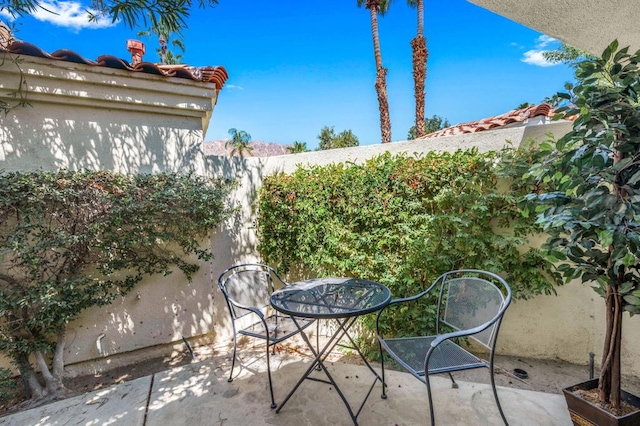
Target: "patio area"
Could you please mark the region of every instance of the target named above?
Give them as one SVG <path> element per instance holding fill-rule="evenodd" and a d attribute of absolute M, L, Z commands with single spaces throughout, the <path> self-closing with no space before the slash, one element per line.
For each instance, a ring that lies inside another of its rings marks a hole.
<path fill-rule="evenodd" d="M 110 387 L 1 418 L 0 425 L 63 425 L 72 424 L 95 425 L 117 424 L 157 426 L 207 424 L 221 426 L 254 424 L 263 425 L 352 425 L 346 408 L 331 385 L 306 380 L 278 414 L 269 407 L 268 384 L 262 347 L 241 351 L 241 366 L 234 381 L 227 383 L 230 359 L 224 348 L 216 350 L 219 355 Z M 379 382 L 368 399 L 357 421 L 362 425 L 405 425 L 428 424 L 429 412 L 425 387 L 407 373 L 388 371 L 388 400 L 381 400 Z M 460 389 L 452 389 L 448 377 L 435 377 L 432 382 L 435 398 L 437 425 L 477 424 L 482 425 L 502 424 L 489 384 L 466 380 L 472 376 L 455 374 Z M 561 394 L 536 392 L 507 385 L 497 388 L 510 425 L 571 425 L 564 398 Z M 373 379 L 366 366 L 346 362 L 343 354 L 332 354 L 330 369 L 352 405 L 359 405 L 366 394 Z M 309 355 L 290 348 L 272 356 L 272 368 L 276 399 L 279 403 L 309 365 Z M 498 376 L 498 383 L 508 384 L 512 379 Z M 488 376 L 488 372 L 482 368 L 477 375 Z"/>

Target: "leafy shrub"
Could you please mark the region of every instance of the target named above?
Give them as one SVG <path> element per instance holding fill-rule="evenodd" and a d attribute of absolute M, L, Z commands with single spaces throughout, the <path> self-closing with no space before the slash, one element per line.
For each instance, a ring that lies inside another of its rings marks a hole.
<path fill-rule="evenodd" d="M 228 214 L 224 203 L 231 185 L 224 181 L 191 175 L 165 174 L 129 176 L 105 171 L 0 173 L 0 352 L 10 357 L 28 382 L 35 397 L 51 395 L 62 389 L 63 356 L 67 323 L 89 307 L 109 304 L 117 297 L 127 294 L 145 275 L 170 273 L 175 265 L 190 279 L 199 266 L 184 259 L 191 254 L 204 261 L 212 258 L 208 250 L 201 248 L 202 241 Z M 30 360 L 35 358 L 45 383 L 44 387 L 36 378 Z M 48 367 L 53 352 L 52 374 Z"/>
<path fill-rule="evenodd" d="M 290 175 L 278 174 L 265 179 L 259 198 L 259 219 L 260 251 L 265 261 L 284 271 L 295 267 L 319 275 L 356 276 L 381 282 L 388 286 L 396 298 L 412 295 L 424 289 L 439 275 L 448 270 L 463 268 L 485 269 L 503 274 L 511 284 L 515 297 L 525 299 L 541 293 L 552 294 L 558 278 L 537 248 L 527 248 L 527 237 L 539 231 L 521 201 L 521 196 L 532 189 L 532 184 L 513 172 L 524 169 L 538 158 L 535 150 L 507 149 L 499 153 L 480 153 L 476 150 L 458 151 L 454 153 L 430 153 L 420 156 L 382 154 L 361 164 L 342 163 L 325 166 L 301 166 Z M 390 321 L 384 324 L 385 333 L 401 335 L 433 331 L 433 313 L 427 300 L 423 306 L 404 307 L 389 317 Z M 364 321 L 365 330 L 373 330 L 372 318 Z M 503 160 L 509 167 L 496 167 Z"/>

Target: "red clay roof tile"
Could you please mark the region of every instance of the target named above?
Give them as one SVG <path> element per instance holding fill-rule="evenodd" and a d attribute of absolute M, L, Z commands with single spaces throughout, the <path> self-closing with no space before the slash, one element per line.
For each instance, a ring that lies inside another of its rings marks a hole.
<path fill-rule="evenodd" d="M 142 62 L 136 66 L 132 66 L 126 61 L 110 55 L 103 55 L 97 58 L 95 62 L 86 59 L 72 50 L 58 50 L 50 54 L 45 52 L 33 44 L 25 42 L 13 42 L 5 48 L 0 47 L 0 51 L 6 51 L 16 54 L 39 57 L 47 59 L 71 62 L 94 66 L 99 66 L 124 70 L 132 72 L 139 72 L 159 75 L 167 77 L 174 77 L 215 84 L 218 90 L 222 89 L 228 77 L 228 73 L 223 66 L 217 66 L 196 67 L 185 65 L 160 65 L 147 62 Z"/>
<path fill-rule="evenodd" d="M 437 137 L 479 132 L 509 125 L 515 123 L 523 123 L 535 117 L 545 117 L 551 119 L 554 117 L 556 108 L 549 104 L 544 103 L 520 109 L 513 110 L 503 114 L 475 121 L 458 124 L 426 135 L 420 139 L 432 138 Z"/>

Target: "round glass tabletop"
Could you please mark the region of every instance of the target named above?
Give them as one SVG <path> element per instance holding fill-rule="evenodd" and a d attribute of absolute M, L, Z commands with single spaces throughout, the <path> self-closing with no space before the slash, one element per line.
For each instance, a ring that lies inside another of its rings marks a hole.
<path fill-rule="evenodd" d="M 313 318 L 342 318 L 362 315 L 379 310 L 386 306 L 391 301 L 391 292 L 387 287 L 379 283 L 358 278 L 318 278 L 290 284 L 274 292 L 271 296 L 271 304 L 278 311 L 295 316 Z"/>

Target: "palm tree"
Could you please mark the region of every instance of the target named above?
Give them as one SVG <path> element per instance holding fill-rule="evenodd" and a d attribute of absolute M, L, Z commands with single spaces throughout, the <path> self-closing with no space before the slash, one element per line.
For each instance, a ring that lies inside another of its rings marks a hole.
<path fill-rule="evenodd" d="M 228 132 L 231 137 L 231 139 L 225 142 L 225 148 L 231 147 L 232 149 L 230 153 L 231 156 L 238 155 L 242 158 L 246 152 L 251 156 L 253 148 L 249 144 L 251 139 L 251 135 L 244 131 L 231 128 Z"/>
<path fill-rule="evenodd" d="M 382 143 L 387 143 L 391 142 L 391 125 L 389 111 L 386 81 L 387 68 L 383 68 L 379 40 L 377 15 L 383 16 L 388 11 L 389 5 L 391 0 L 357 0 L 357 4 L 360 8 L 363 6 L 370 11 L 371 27 L 374 48 L 374 52 L 376 67 L 376 79 L 375 86 L 378 98 L 380 115 L 381 135 Z"/>
<path fill-rule="evenodd" d="M 424 34 L 424 5 L 423 0 L 407 0 L 407 4 L 412 7 L 416 7 L 418 16 L 417 27 L 417 34 L 415 38 L 411 40 L 415 99 L 416 106 L 415 115 L 415 124 L 417 137 L 423 137 L 426 133 L 424 116 L 425 108 L 425 87 L 427 68 L 428 51 Z"/>
<path fill-rule="evenodd" d="M 307 152 L 309 151 L 305 142 L 295 141 L 293 145 L 287 148 L 290 154 Z"/>

